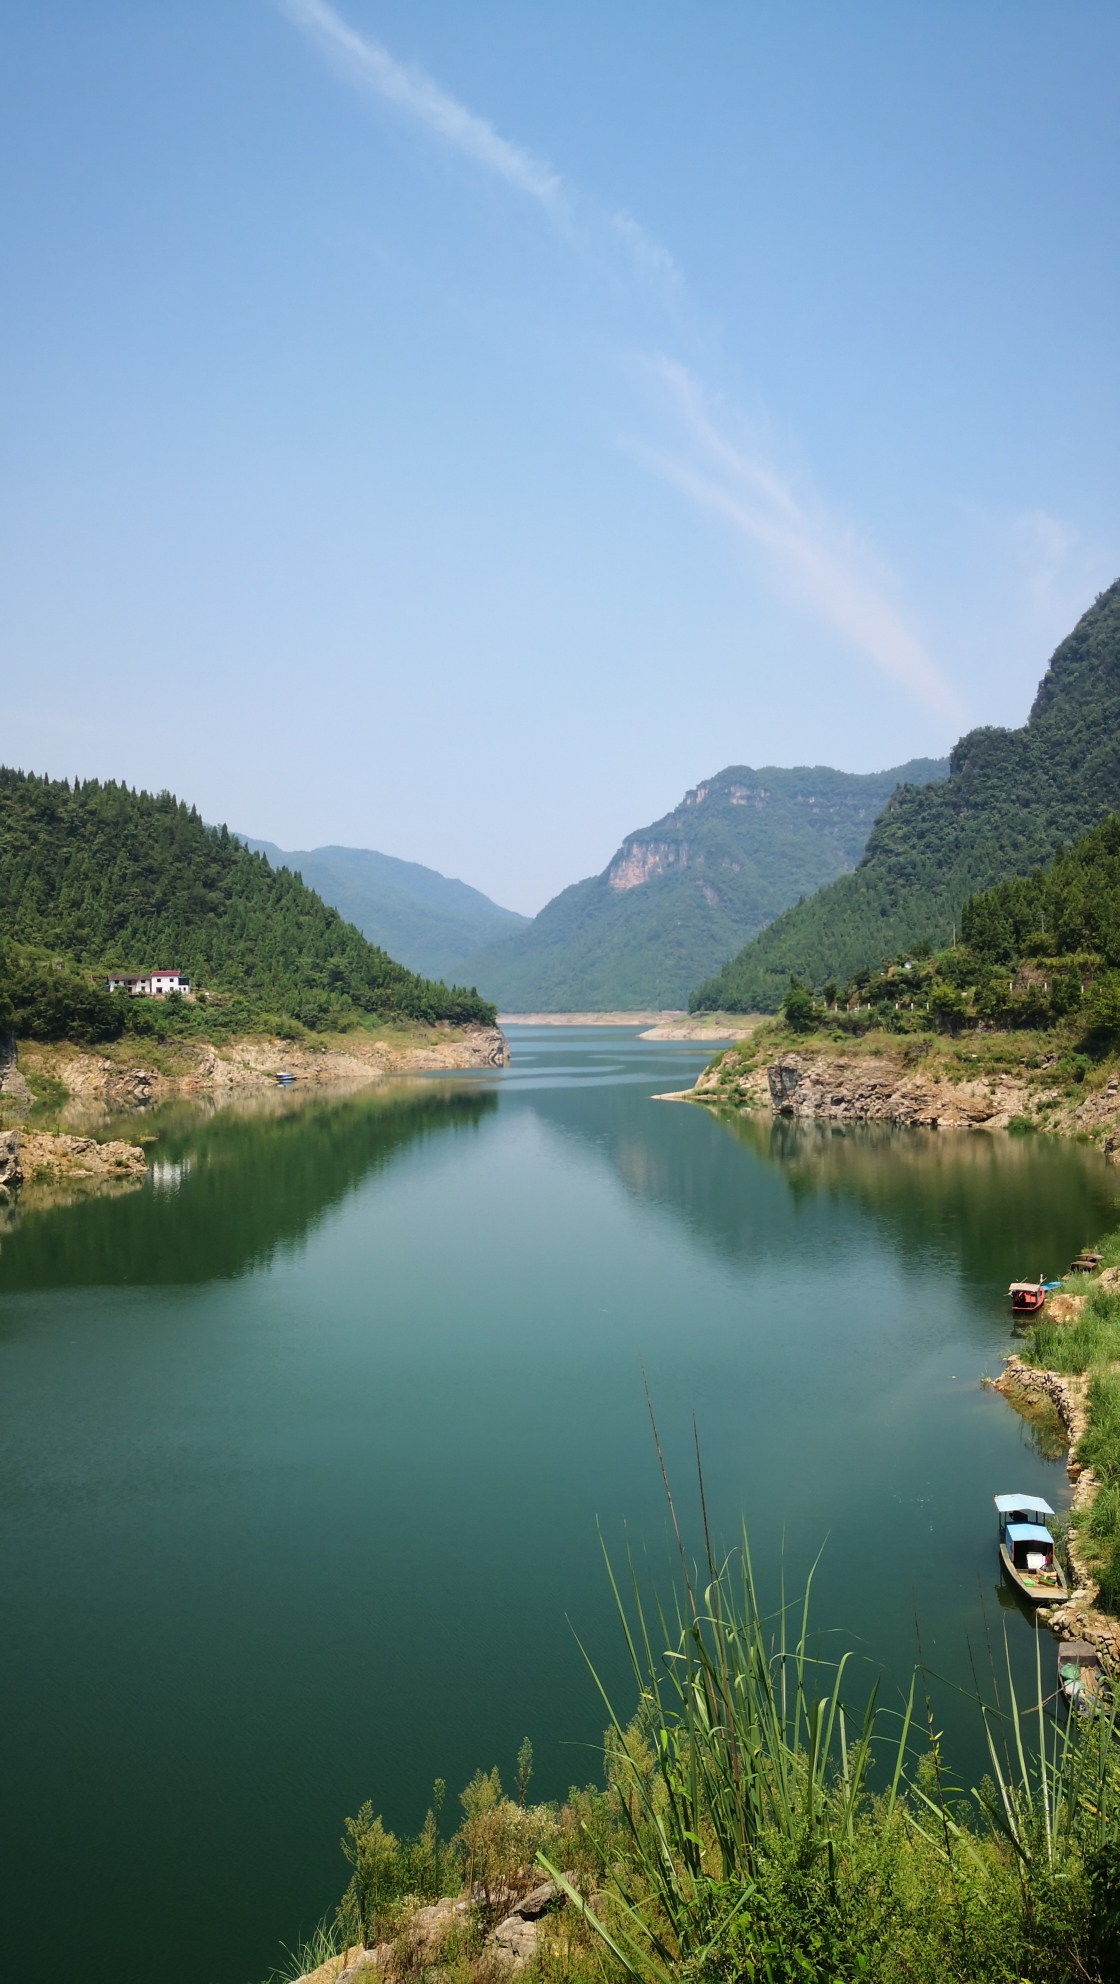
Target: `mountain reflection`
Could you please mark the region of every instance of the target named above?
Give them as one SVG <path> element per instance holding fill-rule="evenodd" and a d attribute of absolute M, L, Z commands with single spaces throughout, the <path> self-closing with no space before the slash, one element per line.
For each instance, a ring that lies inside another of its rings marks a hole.
<path fill-rule="evenodd" d="M 622 1087 L 603 1096 L 594 1142 L 634 1196 L 686 1221 L 696 1238 L 735 1265 L 845 1242 L 854 1207 L 878 1229 L 881 1241 L 907 1265 L 928 1267 L 933 1253 L 949 1268 L 981 1283 L 1064 1269 L 1074 1250 L 1116 1221 L 1120 1178 L 1093 1149 L 1066 1140 L 871 1125 L 846 1127 L 652 1102 Z M 533 1107 L 556 1129 L 579 1136 L 581 1121 L 565 1090 L 533 1096 Z"/>
<path fill-rule="evenodd" d="M 69 1286 L 198 1283 L 240 1275 L 265 1265 L 280 1246 L 299 1246 L 317 1223 L 372 1173 L 384 1169 L 418 1140 L 472 1130 L 498 1106 L 495 1092 L 425 1082 L 334 1098 L 262 1098 L 260 1105 L 204 1113 L 179 1104 L 145 1119 L 144 1129 L 158 1131 L 158 1141 L 148 1144 L 149 1178 L 142 1191 L 65 1206 L 26 1209 L 0 1244 L 0 1293 Z"/>

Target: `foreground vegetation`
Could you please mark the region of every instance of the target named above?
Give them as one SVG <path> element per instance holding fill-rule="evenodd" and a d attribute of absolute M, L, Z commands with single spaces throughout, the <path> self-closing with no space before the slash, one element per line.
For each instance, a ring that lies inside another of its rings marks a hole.
<path fill-rule="evenodd" d="M 495 1009 L 472 992 L 421 979 L 372 945 L 287 869 L 274 870 L 223 828 L 207 828 L 196 811 L 165 793 L 155 796 L 112 783 L 54 781 L 0 768 L 0 1030 L 35 1039 L 109 1040 L 130 1031 L 159 1037 L 299 1028 L 334 1031 L 375 1018 L 492 1024 Z M 198 1003 L 171 999 L 156 1006 L 104 990 L 107 972 L 179 967 L 202 995 Z"/>
<path fill-rule="evenodd" d="M 1100 1609 L 1120 1617 L 1120 1290 L 1095 1280 L 1086 1290 L 1083 1276 L 1070 1276 L 1063 1289 L 1083 1297 L 1079 1313 L 1071 1322 L 1057 1322 L 1045 1316 L 1026 1333 L 1021 1354 L 1025 1363 L 1066 1376 L 1086 1378 L 1086 1427 L 1077 1442 L 1077 1457 L 1099 1484 L 1088 1507 L 1075 1513 L 1071 1521 L 1080 1534 L 1084 1555 L 1098 1584 Z M 1120 1265 L 1120 1233 L 1119 1229 L 1097 1243 L 1103 1276 Z"/>
<path fill-rule="evenodd" d="M 1120 771 L 1114 741 L 1120 727 L 1120 580 L 1101 595 L 1053 656 L 1026 724 L 1018 730 L 983 728 L 967 734 L 952 750 L 948 780 L 900 788 L 877 819 L 858 867 L 776 919 L 690 997 L 693 1010 L 776 1011 L 792 975 L 818 988 L 830 979 L 845 980 L 884 956 L 909 951 L 922 940 L 939 949 L 949 943 L 968 898 L 1009 878 L 1030 873 L 1120 805 Z"/>
<path fill-rule="evenodd" d="M 1040 1671 L 1030 1711 L 1017 1700 L 1008 1668 L 977 1707 L 987 1736 L 990 1773 L 972 1792 L 955 1784 L 932 1723 L 924 1677 L 916 1675 L 906 1699 L 888 1713 L 873 1690 L 865 1706 L 848 1656 L 833 1665 L 811 1654 L 808 1599 L 768 1620 L 760 1616 L 745 1536 L 733 1558 L 691 1573 L 682 1554 L 676 1607 L 669 1616 L 618 1597 L 640 1708 L 625 1723 L 608 1704 L 605 1787 L 572 1791 L 563 1806 L 525 1804 L 529 1758 L 523 1747 L 517 1801 L 503 1796 L 497 1772 L 477 1775 L 462 1795 L 462 1824 L 446 1845 L 438 1837 L 438 1796 L 417 1840 L 396 1841 L 368 1806 L 347 1824 L 343 1847 L 354 1872 L 335 1919 L 297 1959 L 304 1967 L 356 1942 L 393 1944 L 388 1966 L 399 1977 L 419 1974 L 433 1959 L 409 1932 L 418 1899 L 462 1890 L 473 1902 L 439 1955 L 439 1976 L 462 1984 L 496 1975 L 486 1931 L 547 1871 L 560 1898 L 532 1968 L 542 1979 L 763 1980 L 768 1984 L 871 1980 L 876 1984 L 1002 1984 L 1112 1979 L 1120 1966 L 1120 1731 L 1112 1712 L 1083 1721 L 1056 1716 Z"/>

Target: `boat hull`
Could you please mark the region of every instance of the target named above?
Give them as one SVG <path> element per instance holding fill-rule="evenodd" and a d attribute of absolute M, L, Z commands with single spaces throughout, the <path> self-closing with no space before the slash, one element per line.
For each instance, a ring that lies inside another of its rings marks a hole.
<path fill-rule="evenodd" d="M 1002 1566 L 1009 1579 L 1029 1602 L 1036 1604 L 1053 1604 L 1063 1602 L 1068 1595 L 1068 1586 L 1063 1572 L 1057 1562 L 1044 1573 L 1034 1573 L 1015 1567 L 1006 1544 L 1000 1543 L 1000 1557 Z"/>
<path fill-rule="evenodd" d="M 1014 1289 L 1010 1292 L 1013 1312 L 1017 1314 L 1037 1314 L 1042 1310 L 1045 1300 L 1045 1289 L 1041 1288 Z"/>

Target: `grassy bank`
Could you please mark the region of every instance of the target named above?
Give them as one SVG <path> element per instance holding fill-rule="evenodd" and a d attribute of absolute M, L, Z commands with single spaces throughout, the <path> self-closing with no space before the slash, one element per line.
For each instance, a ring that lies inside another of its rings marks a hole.
<path fill-rule="evenodd" d="M 1086 1377 L 1086 1427 L 1077 1442 L 1076 1457 L 1083 1467 L 1090 1469 L 1098 1486 L 1087 1507 L 1074 1513 L 1072 1521 L 1080 1533 L 1084 1555 L 1099 1585 L 1099 1608 L 1114 1616 L 1120 1616 L 1120 1289 L 1109 1285 L 1112 1269 L 1120 1268 L 1120 1229 L 1096 1243 L 1101 1256 L 1100 1279 L 1069 1276 L 1062 1289 L 1081 1298 L 1080 1312 L 1068 1323 L 1043 1319 L 1027 1334 L 1021 1355 L 1025 1363 L 1066 1376 Z"/>
<path fill-rule="evenodd" d="M 765 1984 L 869 1979 L 872 1984 L 1028 1984 L 1112 1979 L 1120 1966 L 1120 1742 L 1114 1717 L 1053 1719 L 1041 1674 L 1029 1714 L 1002 1671 L 976 1706 L 987 1733 L 990 1773 L 974 1791 L 957 1785 L 938 1742 L 921 1674 L 894 1707 L 851 1705 L 866 1692 L 858 1670 L 811 1655 L 807 1599 L 774 1618 L 759 1615 L 745 1541 L 726 1563 L 681 1568 L 675 1613 L 645 1612 L 637 1595 L 618 1608 L 632 1659 L 638 1714 L 609 1714 L 603 1786 L 572 1791 L 564 1805 L 527 1805 L 524 1767 L 517 1800 L 504 1796 L 496 1773 L 478 1774 L 461 1796 L 461 1824 L 446 1845 L 439 1837 L 436 1802 L 418 1839 L 395 1841 L 368 1807 L 347 1822 L 343 1846 L 353 1874 L 334 1918 L 299 1958 L 321 1962 L 332 1946 L 379 1945 L 387 1972 L 403 1979 L 436 1969 L 446 1984 L 482 1984 L 500 1974 L 492 1936 L 496 1921 L 547 1872 L 557 1888 L 526 1974 L 547 1981 L 765 1980 Z M 416 1907 L 423 1898 L 460 1891 L 466 1904 L 434 1951 Z"/>

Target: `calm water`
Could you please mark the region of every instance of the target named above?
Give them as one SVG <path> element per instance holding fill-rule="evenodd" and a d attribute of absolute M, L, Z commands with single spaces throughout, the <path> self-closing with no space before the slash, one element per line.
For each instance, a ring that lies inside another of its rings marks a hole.
<path fill-rule="evenodd" d="M 572 1634 L 578 1631 L 623 1707 L 631 1698 L 596 1537 L 639 1554 L 662 1589 L 669 1584 L 665 1515 L 641 1386 L 644 1362 L 671 1471 L 694 1534 L 690 1414 L 697 1414 L 713 1528 L 731 1543 L 745 1514 L 764 1588 L 801 1573 L 824 1542 L 814 1611 L 901 1677 L 914 1663 L 916 1606 L 928 1663 L 967 1683 L 967 1639 L 1007 1620 L 1017 1661 L 1034 1660 L 1030 1628 L 995 1595 L 992 1493 L 1021 1487 L 1066 1503 L 1064 1468 L 1042 1458 L 1013 1412 L 977 1382 L 1008 1345 L 1007 1279 L 1056 1267 L 1113 1219 L 1118 1175 L 1079 1145 L 916 1132 L 847 1134 L 735 1121 L 649 1099 L 693 1079 L 704 1053 L 612 1032 L 524 1029 L 506 1074 L 429 1082 L 333 1103 L 285 1098 L 262 1115 L 157 1115 L 151 1182 L 127 1198 L 30 1215 L 0 1243 L 0 1409 L 3 1413 L 3 1858 L 9 1967 L 63 1935 L 89 1984 L 148 1976 L 154 1950 L 165 1984 L 248 1984 L 315 1922 L 344 1886 L 340 1820 L 368 1796 L 393 1825 L 417 1825 L 437 1774 L 456 1792 L 479 1764 L 511 1775 L 520 1738 L 533 1739 L 539 1796 L 596 1776 L 602 1715 Z M 968 1712 L 946 1691 L 937 1712 L 966 1777 L 977 1754 Z"/>

